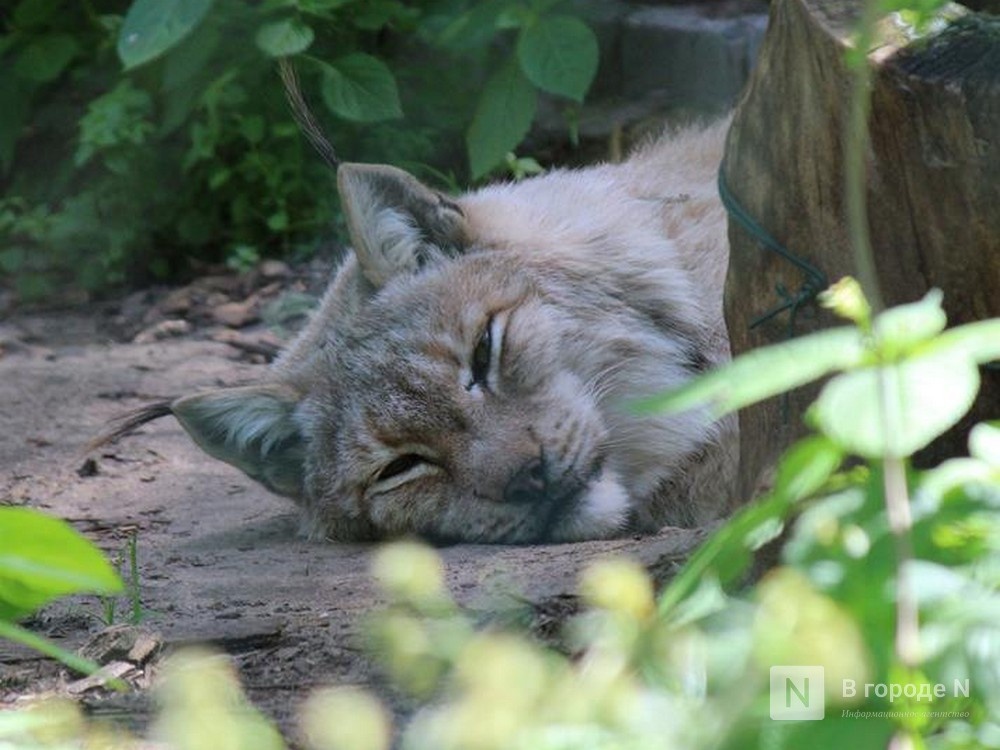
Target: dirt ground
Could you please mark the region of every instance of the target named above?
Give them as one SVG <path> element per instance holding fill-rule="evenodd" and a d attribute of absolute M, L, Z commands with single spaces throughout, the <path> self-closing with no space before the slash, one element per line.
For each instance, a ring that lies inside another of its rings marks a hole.
<path fill-rule="evenodd" d="M 322 288 L 325 269 L 292 270 L 276 264 L 249 275 L 215 274 L 184 288 L 136 294 L 122 301 L 55 312 L 13 313 L 0 320 L 0 504 L 26 505 L 62 517 L 115 558 L 122 559 L 130 536 L 135 534 L 144 628 L 168 651 L 180 645 L 205 642 L 230 653 L 252 701 L 275 721 L 294 745 L 294 710 L 311 688 L 334 684 L 362 684 L 388 694 L 377 667 L 362 646 L 366 616 L 381 600 L 368 572 L 373 545 L 309 543 L 297 537 L 293 508 L 231 468 L 200 453 L 173 420 L 162 420 L 113 446 L 88 454 L 84 446 L 110 418 L 155 399 L 254 379 L 296 322 L 279 313 Z M 669 529 L 652 538 L 560 545 L 515 547 L 458 545 L 442 549 L 450 590 L 462 605 L 482 615 L 519 608 L 541 635 L 551 635 L 576 607 L 574 593 L 578 572 L 590 561 L 610 555 L 632 555 L 667 576 L 703 536 L 701 531 Z M 50 692 L 74 694 L 91 712 L 142 730 L 154 708 L 147 689 L 161 657 L 90 648 L 102 661 L 132 659 L 127 677 L 136 689 L 124 695 L 89 687 L 63 668 L 23 648 L 0 642 L 0 710 Z M 106 629 L 107 611 L 96 597 L 79 597 L 46 607 L 26 624 L 69 649 L 77 649 Z M 126 622 L 129 612 L 125 599 L 118 602 L 115 621 Z M 275 335 L 274 320 L 284 323 Z"/>

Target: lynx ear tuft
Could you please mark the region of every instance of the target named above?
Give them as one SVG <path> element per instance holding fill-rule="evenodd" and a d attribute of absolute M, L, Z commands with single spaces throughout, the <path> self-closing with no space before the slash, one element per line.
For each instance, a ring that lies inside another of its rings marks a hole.
<path fill-rule="evenodd" d="M 276 493 L 294 498 L 302 495 L 305 451 L 305 442 L 294 413 L 301 397 L 291 387 L 279 385 L 263 385 L 221 389 L 181 398 L 171 404 L 173 414 L 198 445 L 207 453 L 238 468 Z"/>
<path fill-rule="evenodd" d="M 338 187 L 355 253 L 362 272 L 369 283 L 377 290 L 397 274 L 414 273 L 432 258 L 455 256 L 463 251 L 467 243 L 466 223 L 460 207 L 443 195 L 426 186 L 405 171 L 390 166 L 347 163 L 338 168 Z"/>

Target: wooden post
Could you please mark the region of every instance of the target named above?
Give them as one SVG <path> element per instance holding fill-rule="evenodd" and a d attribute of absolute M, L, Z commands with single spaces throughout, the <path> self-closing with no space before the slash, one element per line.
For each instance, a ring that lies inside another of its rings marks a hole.
<path fill-rule="evenodd" d="M 911 45 L 889 17 L 880 28 L 880 46 L 868 55 L 873 71 L 868 197 L 871 234 L 882 293 L 888 306 L 918 299 L 932 286 L 943 289 L 950 325 L 1000 316 L 1000 17 L 968 12 L 940 33 Z M 755 70 L 735 114 L 727 145 L 723 176 L 732 193 L 751 216 L 790 251 L 824 272 L 830 282 L 854 272 L 846 231 L 842 161 L 842 148 L 850 80 L 843 58 L 862 6 L 860 0 L 772 0 L 770 23 Z M 794 296 L 805 280 L 798 268 L 765 249 L 741 226 L 730 219 L 731 260 L 724 302 L 734 355 L 834 324 L 830 315 L 810 304 L 796 315 L 793 328 L 787 312 L 751 329 L 751 322 L 780 302 L 779 288 Z M 783 449 L 803 431 L 802 414 L 818 390 L 813 388 L 741 412 L 741 495 L 747 499 L 767 480 L 766 472 Z M 971 415 L 918 458 L 927 462 L 965 451 L 965 435 L 973 422 L 1000 417 L 1000 372 L 984 368 L 982 393 Z"/>

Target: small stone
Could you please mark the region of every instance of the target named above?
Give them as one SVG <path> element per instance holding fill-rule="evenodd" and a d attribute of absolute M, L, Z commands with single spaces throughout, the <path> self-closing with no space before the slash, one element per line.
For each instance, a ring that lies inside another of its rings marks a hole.
<path fill-rule="evenodd" d="M 259 319 L 254 299 L 241 302 L 230 302 L 215 307 L 212 311 L 212 315 L 215 321 L 232 328 L 241 328 Z"/>
<path fill-rule="evenodd" d="M 176 290 L 169 293 L 159 305 L 161 311 L 167 315 L 178 315 L 186 313 L 192 308 L 195 291 L 190 285 Z"/>
<path fill-rule="evenodd" d="M 157 654 L 163 644 L 158 634 L 144 631 L 140 631 L 137 635 L 134 644 L 127 654 L 128 661 L 140 666 L 146 664 L 151 658 Z"/>
<path fill-rule="evenodd" d="M 273 334 L 266 331 L 257 332 L 252 334 L 245 334 L 230 330 L 220 330 L 212 335 L 213 340 L 227 344 L 243 352 L 253 355 L 260 355 L 267 361 L 272 361 L 281 350 L 283 343 Z"/>
<path fill-rule="evenodd" d="M 67 685 L 66 690 L 70 695 L 79 695 L 93 689 L 105 686 L 110 682 L 136 676 L 138 672 L 132 663 L 121 661 L 117 661 L 108 664 L 90 676 L 76 681 Z"/>
<path fill-rule="evenodd" d="M 99 468 L 95 459 L 91 458 L 87 458 L 76 471 L 77 475 L 83 478 L 93 477 L 99 475 Z"/>
<path fill-rule="evenodd" d="M 195 283 L 199 288 L 211 291 L 232 295 L 238 293 L 240 286 L 240 280 L 236 275 L 230 274 L 220 274 L 201 277 Z"/>
<path fill-rule="evenodd" d="M 144 627 L 124 624 L 110 626 L 92 636 L 78 651 L 81 656 L 101 664 L 126 661 L 142 664 L 157 650 L 163 641 L 159 634 Z"/>
<path fill-rule="evenodd" d="M 275 260 L 266 260 L 259 264 L 258 270 L 261 276 L 265 279 L 275 279 L 286 278 L 291 275 L 291 270 L 287 264 L 281 261 Z"/>

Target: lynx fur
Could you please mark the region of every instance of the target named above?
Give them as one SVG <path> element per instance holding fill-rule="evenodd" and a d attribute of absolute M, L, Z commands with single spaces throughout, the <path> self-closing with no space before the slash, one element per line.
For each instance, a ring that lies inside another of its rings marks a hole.
<path fill-rule="evenodd" d="M 495 185 L 455 198 L 444 197 L 401 170 L 386 166 L 345 164 L 338 170 L 338 185 L 353 245 L 310 322 L 257 385 L 203 392 L 146 408 L 126 428 L 171 412 L 206 452 L 236 467 L 301 507 L 304 532 L 314 538 L 360 541 L 415 533 L 433 540 L 514 543 L 581 540 L 655 531 L 665 525 L 697 526 L 729 510 L 737 450 L 735 419 L 712 420 L 699 410 L 672 416 L 636 413 L 634 400 L 675 387 L 730 357 L 721 306 L 728 252 L 725 217 L 714 186 L 727 123 L 669 133 L 620 164 L 554 171 L 522 182 Z"/>

